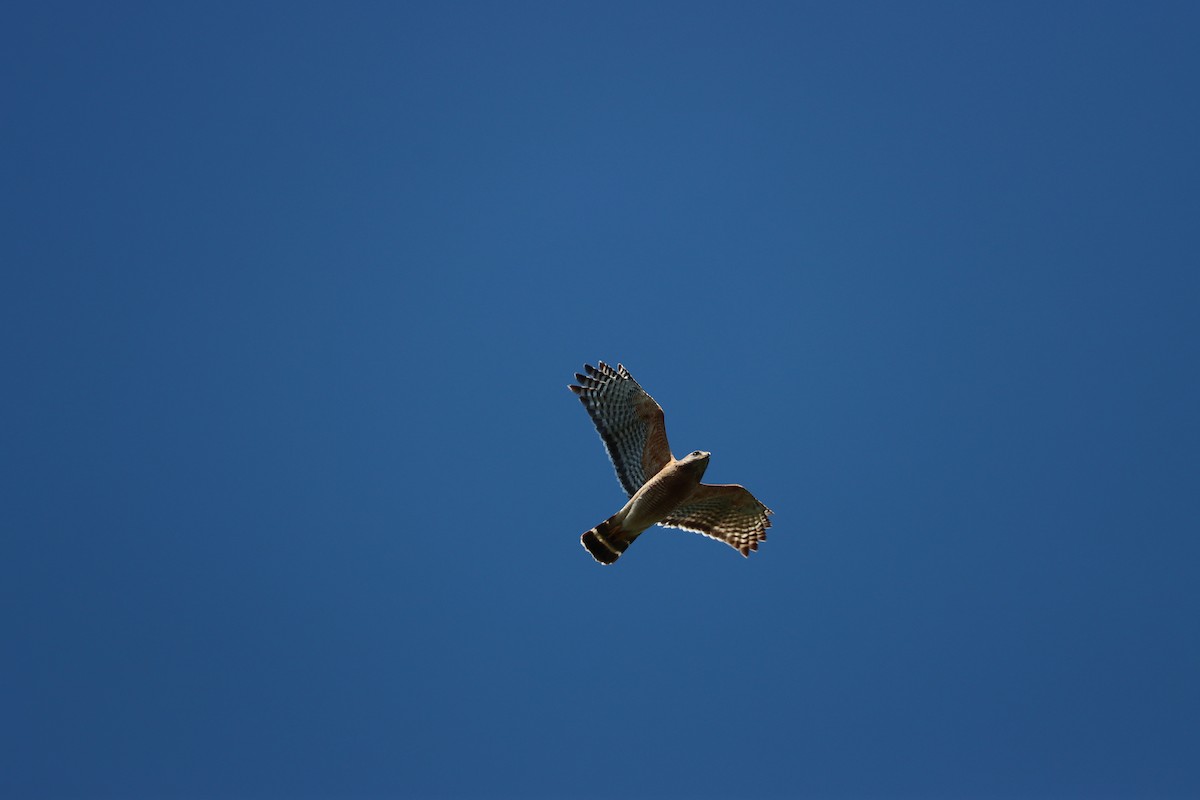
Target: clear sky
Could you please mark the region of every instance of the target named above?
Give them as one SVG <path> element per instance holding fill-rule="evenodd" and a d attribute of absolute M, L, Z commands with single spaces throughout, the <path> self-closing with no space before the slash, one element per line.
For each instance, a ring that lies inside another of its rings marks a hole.
<path fill-rule="evenodd" d="M 1200 12 L 1194 3 L 295 3 L 17 3 L 0 20 L 2 195 L 0 555 L 0 796 L 15 798 L 1195 797 L 1200 794 L 1200 46 Z M 593 563 L 578 538 L 625 500 L 585 411 L 566 387 L 576 369 L 599 360 L 623 363 L 664 408 L 674 452 L 712 451 L 709 481 L 743 483 L 776 512 L 769 540 L 750 559 L 696 534 L 652 529 L 611 569 Z"/>

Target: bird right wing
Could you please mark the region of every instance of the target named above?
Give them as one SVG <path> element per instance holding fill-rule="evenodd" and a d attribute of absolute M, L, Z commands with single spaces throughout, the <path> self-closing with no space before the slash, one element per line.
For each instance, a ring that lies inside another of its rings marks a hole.
<path fill-rule="evenodd" d="M 579 385 L 569 386 L 585 406 L 604 444 L 622 487 L 630 497 L 651 477 L 659 472 L 672 458 L 666 435 L 663 410 L 620 364 L 614 369 L 603 362 L 598 362 L 598 367 L 585 365 L 585 374 L 575 373 Z"/>

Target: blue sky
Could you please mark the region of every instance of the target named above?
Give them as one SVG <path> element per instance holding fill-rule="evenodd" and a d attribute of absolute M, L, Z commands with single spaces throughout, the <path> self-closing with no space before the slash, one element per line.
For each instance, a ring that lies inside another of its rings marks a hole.
<path fill-rule="evenodd" d="M 3 392 L 0 594 L 4 648 L 0 794 L 22 798 L 520 797 L 1181 797 L 1199 794 L 1200 531 L 1200 274 L 1200 15 L 1191 4 L 389 4 L 66 4 L 13 7 L 3 13 L 3 274 L 0 285 Z M 614 568 L 596 566 L 577 539 L 624 501 L 586 412 L 566 388 L 575 370 L 601 359 L 624 364 L 665 409 L 674 452 L 712 451 L 709 481 L 743 483 L 777 512 L 768 542 L 748 560 L 704 537 L 658 529 L 641 538 Z"/>

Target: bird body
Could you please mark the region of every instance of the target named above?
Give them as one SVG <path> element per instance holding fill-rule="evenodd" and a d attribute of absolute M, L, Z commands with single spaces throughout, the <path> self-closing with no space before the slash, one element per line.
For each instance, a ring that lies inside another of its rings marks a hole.
<path fill-rule="evenodd" d="M 710 453 L 697 451 L 681 459 L 673 459 L 643 485 L 619 513 L 624 513 L 627 526 L 644 530 L 664 519 L 690 496 L 698 486 L 709 462 Z"/>
<path fill-rule="evenodd" d="M 629 500 L 622 509 L 599 526 L 585 533 L 582 539 L 585 548 L 601 563 L 609 564 L 616 560 L 634 539 L 647 529 L 663 521 L 695 492 L 707 467 L 710 454 L 697 451 L 681 459 L 673 459 L 641 487 Z"/>

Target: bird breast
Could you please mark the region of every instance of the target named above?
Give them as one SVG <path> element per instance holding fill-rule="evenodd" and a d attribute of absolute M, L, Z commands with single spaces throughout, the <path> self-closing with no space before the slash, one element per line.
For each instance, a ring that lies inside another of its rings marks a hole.
<path fill-rule="evenodd" d="M 699 483 L 701 475 L 680 465 L 676 460 L 666 466 L 643 485 L 629 502 L 624 524 L 628 529 L 645 529 L 665 518 L 681 504 L 692 492 Z"/>

